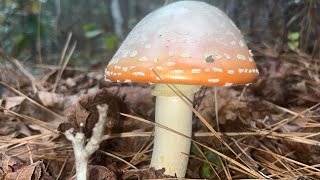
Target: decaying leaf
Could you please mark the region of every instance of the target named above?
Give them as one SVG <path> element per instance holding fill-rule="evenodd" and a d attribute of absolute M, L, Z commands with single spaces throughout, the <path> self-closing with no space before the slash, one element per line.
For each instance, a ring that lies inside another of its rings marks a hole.
<path fill-rule="evenodd" d="M 230 88 L 219 88 L 217 96 L 218 111 L 219 123 L 222 127 L 224 126 L 229 126 L 229 124 L 236 124 L 238 123 L 233 121 L 239 121 L 239 123 L 250 125 L 250 119 L 249 108 L 247 103 L 239 100 L 240 92 Z M 204 95 L 201 99 L 200 103 L 197 108 L 201 114 L 208 122 L 214 126 L 216 125 L 216 117 L 215 106 L 214 89 L 212 88 L 206 88 Z"/>
<path fill-rule="evenodd" d="M 5 179 L 10 180 L 38 180 L 42 179 L 49 180 L 53 180 L 54 178 L 50 176 L 49 175 L 49 174 L 45 172 L 45 167 L 42 161 L 38 161 L 28 166 L 25 166 L 15 172 L 11 172 L 6 174 Z"/>
<path fill-rule="evenodd" d="M 109 91 L 115 95 L 120 97 L 128 106 L 128 107 L 138 115 L 146 119 L 154 119 L 154 112 L 155 98 L 151 93 L 153 86 L 149 85 L 150 84 L 141 83 L 123 84 L 120 86 L 116 84 L 112 83 L 104 83 L 103 86 L 105 88 Z"/>
<path fill-rule="evenodd" d="M 12 97 L 8 97 L 5 99 L 5 103 L 4 107 L 7 109 L 11 109 L 21 104 L 25 99 L 25 97 L 19 96 L 14 96 Z"/>
<path fill-rule="evenodd" d="M 79 128 L 80 123 L 83 123 L 85 126 L 86 137 L 90 137 L 92 129 L 97 121 L 99 115 L 96 106 L 103 104 L 108 104 L 109 106 L 108 115 L 108 119 L 106 125 L 106 133 L 115 132 L 120 132 L 124 119 L 118 112 L 123 112 L 128 113 L 129 111 L 125 103 L 118 97 L 112 94 L 106 89 L 101 89 L 95 94 L 91 94 L 83 96 L 75 105 L 70 108 L 68 119 L 71 124 L 76 128 Z"/>
<path fill-rule="evenodd" d="M 1 159 L 0 166 L 2 170 L 6 173 L 13 172 L 15 172 L 27 164 L 19 158 L 17 157 L 11 156 L 1 153 L 0 156 L 1 154 Z"/>
<path fill-rule="evenodd" d="M 44 91 L 40 91 L 38 92 L 37 93 L 37 97 L 41 103 L 42 104 L 46 107 L 53 109 L 63 109 L 64 107 L 64 96 L 61 94 L 53 93 Z"/>

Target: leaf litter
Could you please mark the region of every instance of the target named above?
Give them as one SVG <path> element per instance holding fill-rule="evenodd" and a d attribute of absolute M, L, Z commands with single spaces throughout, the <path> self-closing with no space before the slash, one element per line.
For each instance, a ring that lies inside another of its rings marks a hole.
<path fill-rule="evenodd" d="M 79 131 L 80 123 L 86 124 L 83 130 L 88 138 L 99 116 L 96 106 L 105 103 L 109 105 L 108 117 L 105 126 L 105 140 L 101 143 L 100 148 L 91 158 L 89 169 L 90 179 L 153 179 L 170 178 L 163 174 L 164 170 L 148 169 L 152 148 L 154 112 L 155 98 L 151 95 L 152 85 L 133 83 L 120 85 L 116 83 L 104 82 L 102 72 L 72 70 L 72 66 L 65 68 L 55 88 L 56 78 L 59 74 L 56 69 L 50 69 L 40 78 L 31 77 L 29 73 L 20 65 L 0 67 L 1 71 L 0 147 L 0 176 L 4 179 L 74 179 L 75 170 L 72 145 L 66 139 L 62 133 L 72 127 Z M 314 59 L 306 54 L 291 52 L 280 53 L 274 56 L 266 53 L 262 49 L 258 49 L 260 54 L 257 61 L 260 72 L 259 81 L 247 87 L 240 86 L 227 88 L 223 87 L 218 88 L 217 100 L 214 96 L 215 91 L 213 87 L 203 87 L 195 96 L 194 108 L 201 116 L 194 116 L 193 123 L 193 149 L 197 145 L 197 150 L 192 150 L 187 174 L 187 178 L 209 178 L 222 179 L 231 178 L 235 179 L 246 178 L 281 178 L 286 179 L 303 177 L 311 179 L 320 179 L 320 170 L 317 165 L 320 161 L 319 155 L 320 85 L 319 67 L 314 65 Z M 220 131 L 215 135 L 208 129 L 217 127 L 215 109 L 216 99 Z M 131 117 L 139 117 L 152 123 L 146 123 Z M 15 74 L 15 76 L 5 76 L 4 72 Z M 130 117 L 119 114 L 130 114 Z M 14 58 L 8 57 L 15 63 Z M 214 160 L 210 157 L 217 155 Z M 17 68 L 21 70 L 16 74 Z"/>

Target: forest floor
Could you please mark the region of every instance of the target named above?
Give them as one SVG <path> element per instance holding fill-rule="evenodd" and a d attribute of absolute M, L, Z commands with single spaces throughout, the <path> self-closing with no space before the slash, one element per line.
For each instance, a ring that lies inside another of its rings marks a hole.
<path fill-rule="evenodd" d="M 15 59 L 1 52 L 3 59 L 7 61 L 6 65 L 0 67 L 0 175 L 1 179 L 17 179 L 21 180 L 42 179 L 74 179 L 75 167 L 72 144 L 64 137 L 64 132 L 72 127 L 79 131 L 79 123 L 85 123 L 84 133 L 89 137 L 99 116 L 96 105 L 107 103 L 109 107 L 104 139 L 98 151 L 90 158 L 90 179 L 147 179 L 160 179 L 165 177 L 162 170 L 148 169 L 152 147 L 152 133 L 154 125 L 121 115 L 120 112 L 153 121 L 155 99 L 151 94 L 152 87 L 148 84 L 121 84 L 104 82 L 103 67 L 97 70 L 78 68 L 67 66 L 37 66 L 41 71 L 41 75 L 35 77 Z M 309 55 L 291 51 L 276 53 L 270 49 L 255 51 L 257 65 L 260 71 L 260 76 L 257 82 L 249 86 L 219 87 L 216 99 L 214 87 L 203 87 L 195 96 L 194 108 L 203 116 L 193 118 L 193 139 L 204 146 L 193 143 L 187 173 L 187 178 L 238 179 L 320 179 L 320 73 L 320 65 Z M 215 100 L 218 105 L 219 132 L 211 131 L 201 120 L 206 121 L 210 127 L 216 128 Z M 219 157 L 215 151 L 225 155 Z M 231 149 L 222 144 L 227 143 Z"/>

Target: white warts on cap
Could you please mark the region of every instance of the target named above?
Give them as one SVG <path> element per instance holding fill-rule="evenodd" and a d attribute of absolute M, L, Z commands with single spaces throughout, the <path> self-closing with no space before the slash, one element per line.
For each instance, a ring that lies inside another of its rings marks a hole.
<path fill-rule="evenodd" d="M 216 83 L 220 81 L 219 80 L 218 78 L 214 79 L 208 79 L 208 82 L 212 83 Z"/>
<path fill-rule="evenodd" d="M 228 74 L 234 74 L 234 70 L 228 70 Z"/>
<path fill-rule="evenodd" d="M 175 62 L 169 62 L 168 61 L 167 66 L 172 66 L 176 64 Z"/>
<path fill-rule="evenodd" d="M 227 59 L 231 59 L 231 55 L 228 54 L 224 54 L 224 55 L 226 58 Z"/>
<path fill-rule="evenodd" d="M 132 75 L 137 76 L 145 76 L 144 72 L 133 72 Z"/>
<path fill-rule="evenodd" d="M 158 63 L 158 58 L 156 57 L 154 57 L 153 60 L 154 63 Z"/>
<path fill-rule="evenodd" d="M 127 80 L 124 81 L 124 83 L 129 83 L 133 81 L 127 79 Z"/>
<path fill-rule="evenodd" d="M 252 69 L 252 73 L 259 73 L 258 70 L 259 69 Z"/>
<path fill-rule="evenodd" d="M 220 72 L 224 71 L 220 68 L 214 67 L 212 68 L 214 72 Z"/>
<path fill-rule="evenodd" d="M 251 49 L 250 48 L 249 53 L 251 56 L 254 56 Z"/>
<path fill-rule="evenodd" d="M 156 68 L 157 70 L 161 70 L 161 71 L 165 69 L 161 66 L 157 66 Z"/>
<path fill-rule="evenodd" d="M 201 71 L 201 69 L 192 69 L 191 72 L 195 74 L 198 73 L 202 72 Z"/>
<path fill-rule="evenodd" d="M 232 86 L 234 84 L 232 83 L 225 83 L 224 87 L 225 86 Z"/>
<path fill-rule="evenodd" d="M 128 71 L 128 67 L 124 67 L 122 68 L 124 72 L 127 72 Z"/>
<path fill-rule="evenodd" d="M 143 62 L 148 61 L 148 58 L 144 56 L 140 58 L 139 57 L 139 61 Z"/>
<path fill-rule="evenodd" d="M 131 57 L 135 57 L 138 53 L 137 51 L 132 51 L 129 56 Z"/>
<path fill-rule="evenodd" d="M 240 60 L 246 60 L 246 57 L 245 56 L 241 54 L 237 54 L 237 58 Z"/>
<path fill-rule="evenodd" d="M 178 74 L 183 74 L 183 70 L 172 70 L 171 73 Z"/>
<path fill-rule="evenodd" d="M 222 56 L 218 54 L 215 54 L 213 58 L 216 60 L 218 60 L 222 59 Z"/>
<path fill-rule="evenodd" d="M 125 51 L 122 56 L 124 58 L 126 58 L 130 52 L 131 51 Z"/>
<path fill-rule="evenodd" d="M 110 63 L 111 64 L 117 64 L 119 60 L 119 58 L 115 58 L 111 60 Z"/>

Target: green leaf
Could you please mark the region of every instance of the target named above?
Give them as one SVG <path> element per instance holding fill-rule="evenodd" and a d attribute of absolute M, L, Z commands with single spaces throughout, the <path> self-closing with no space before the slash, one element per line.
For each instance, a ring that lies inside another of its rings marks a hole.
<path fill-rule="evenodd" d="M 208 178 L 212 177 L 213 173 L 213 171 L 209 164 L 208 163 L 204 163 L 201 168 L 200 172 L 201 178 Z"/>
<path fill-rule="evenodd" d="M 96 29 L 97 29 L 96 26 L 96 24 L 94 23 L 90 23 L 88 24 L 84 24 L 82 27 L 82 28 L 84 32 L 90 31 Z"/>
<path fill-rule="evenodd" d="M 300 33 L 298 32 L 292 32 L 288 34 L 288 39 L 292 41 L 295 41 L 299 39 L 300 37 Z"/>
<path fill-rule="evenodd" d="M 294 50 L 292 51 L 296 51 L 297 50 L 299 46 L 299 42 L 298 41 L 294 41 L 292 42 L 288 42 L 288 45 L 289 49 Z"/>
<path fill-rule="evenodd" d="M 204 152 L 204 153 L 209 162 L 213 163 L 214 165 L 222 167 L 220 166 L 222 166 L 219 156 L 215 153 L 211 151 L 208 151 Z"/>
<path fill-rule="evenodd" d="M 104 39 L 104 43 L 106 48 L 108 49 L 106 50 L 114 50 L 117 46 L 119 42 L 119 41 L 116 35 L 114 35 L 110 34 L 112 35 L 107 35 Z"/>
<path fill-rule="evenodd" d="M 85 37 L 89 39 L 96 37 L 99 35 L 103 33 L 103 31 L 99 29 L 95 29 L 97 30 L 93 30 L 87 31 L 85 33 Z"/>
<path fill-rule="evenodd" d="M 36 1 L 33 1 L 31 5 L 31 11 L 36 14 L 40 12 L 41 8 L 41 6 L 40 2 Z"/>
<path fill-rule="evenodd" d="M 198 157 L 203 157 L 201 153 L 196 146 L 197 145 L 192 144 L 191 147 L 191 152 L 197 156 Z"/>
<path fill-rule="evenodd" d="M 14 52 L 10 52 L 13 53 L 14 55 L 18 55 L 26 48 L 28 40 L 28 36 L 25 35 L 25 34 L 19 33 L 21 34 L 16 35 L 15 40 L 15 45 Z"/>

